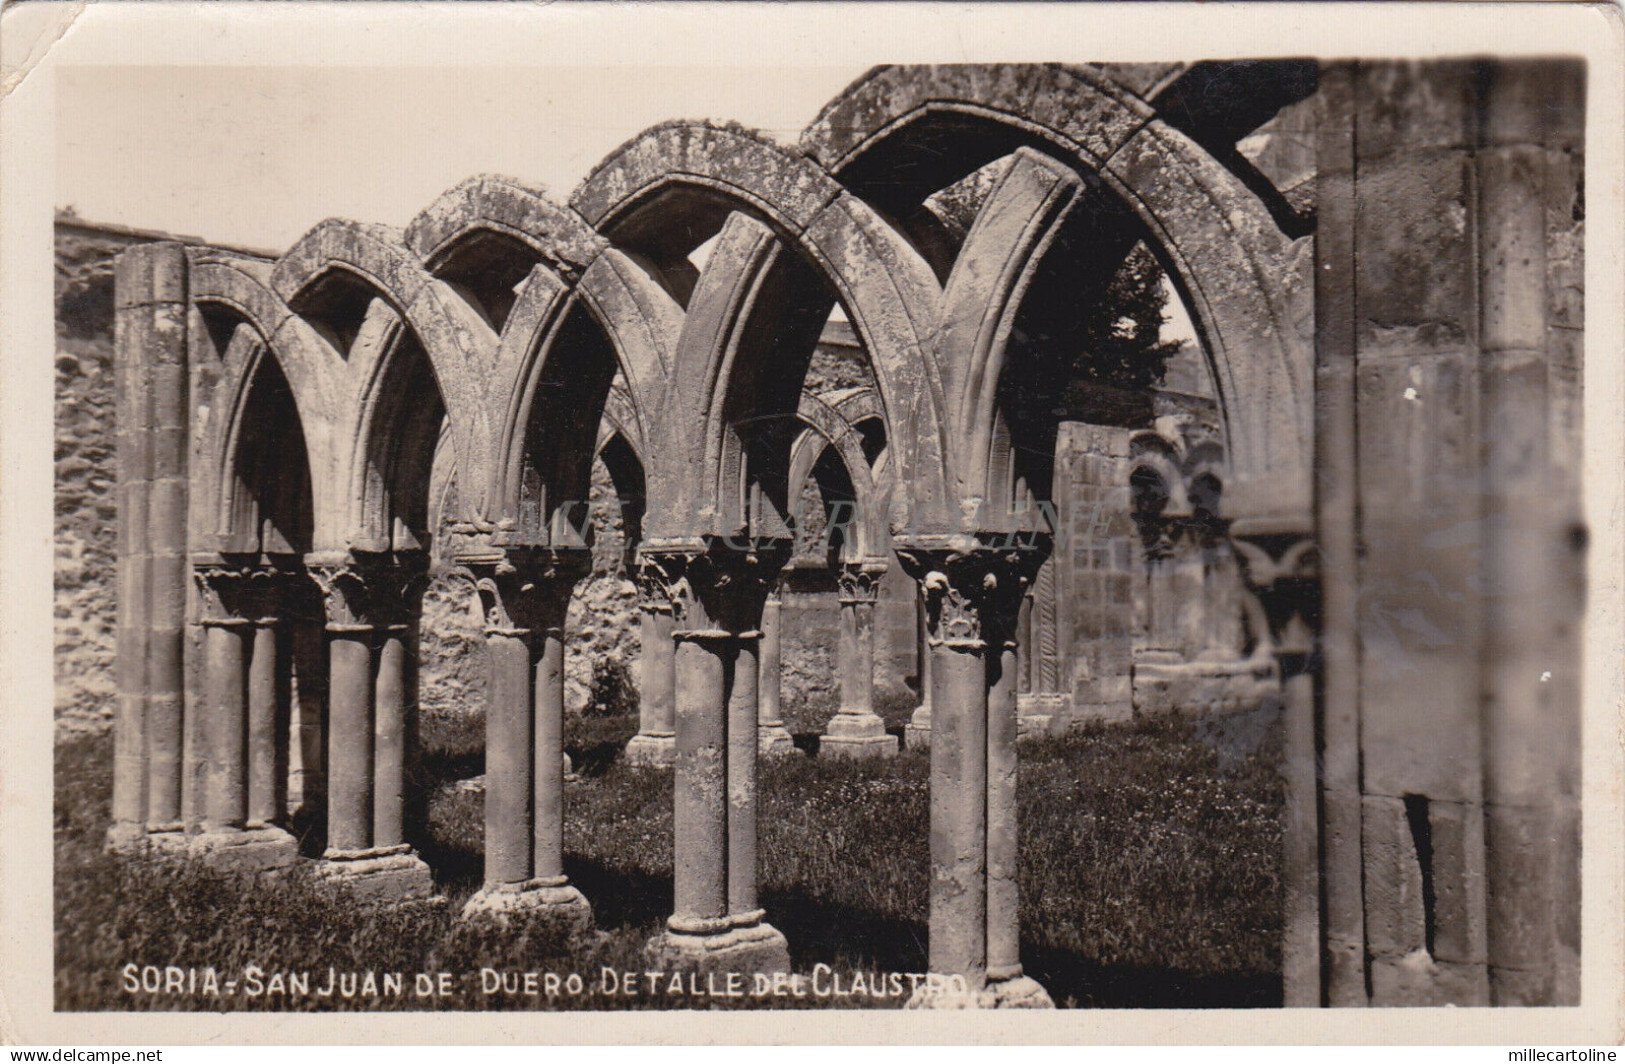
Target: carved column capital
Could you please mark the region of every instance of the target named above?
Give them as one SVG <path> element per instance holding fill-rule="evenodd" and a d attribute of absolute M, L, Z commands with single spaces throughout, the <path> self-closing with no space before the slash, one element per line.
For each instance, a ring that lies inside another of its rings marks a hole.
<path fill-rule="evenodd" d="M 1319 557 L 1316 542 L 1307 531 L 1231 531 L 1231 543 L 1240 563 L 1241 572 L 1255 606 L 1255 624 L 1261 637 L 1269 638 L 1272 652 L 1282 661 L 1283 675 L 1309 668 L 1319 624 Z"/>
<path fill-rule="evenodd" d="M 670 607 L 676 638 L 730 638 L 751 634 L 763 604 L 776 585 L 789 553 L 789 541 L 773 539 L 740 542 L 703 540 L 646 544 L 638 554 L 639 582 L 653 601 L 663 600 Z"/>
<path fill-rule="evenodd" d="M 486 634 L 525 637 L 534 632 L 556 631 L 563 628 L 571 595 L 576 584 L 590 569 L 591 555 L 587 550 L 536 548 L 465 561 L 465 565 L 473 574 L 484 612 Z"/>
<path fill-rule="evenodd" d="M 206 627 L 239 627 L 251 624 L 250 616 L 254 611 L 249 581 L 255 570 L 253 566 L 216 558 L 203 561 L 194 561 L 192 575 L 199 592 L 200 611 L 199 623 Z"/>
<path fill-rule="evenodd" d="M 871 560 L 861 562 L 843 563 L 837 571 L 839 601 L 843 604 L 874 604 L 877 600 L 881 582 L 887 570 L 885 563 Z"/>
<path fill-rule="evenodd" d="M 982 651 L 991 641 L 1002 644 L 1013 640 L 1021 602 L 1049 553 L 1049 537 L 1033 533 L 1017 542 L 974 539 L 961 543 L 898 546 L 897 554 L 905 569 L 919 584 L 925 602 L 929 643 L 972 652 Z"/>

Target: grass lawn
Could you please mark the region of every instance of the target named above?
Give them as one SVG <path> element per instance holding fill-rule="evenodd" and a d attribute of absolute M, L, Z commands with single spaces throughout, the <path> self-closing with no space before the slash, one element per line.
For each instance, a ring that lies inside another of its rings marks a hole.
<path fill-rule="evenodd" d="M 441 778 L 418 813 L 420 850 L 433 867 L 448 905 L 414 912 L 367 911 L 325 891 L 303 870 L 251 885 L 199 865 L 125 861 L 102 852 L 110 794 L 110 737 L 79 739 L 56 747 L 56 999 L 58 1009 L 432 1008 L 410 993 L 414 972 L 450 971 L 473 982 L 442 1009 L 613 1007 L 601 997 L 483 995 L 477 988 L 479 968 L 578 972 L 593 985 L 603 966 L 642 971 L 641 948 L 671 907 L 671 786 L 669 774 L 622 765 L 612 754 L 636 726 L 634 717 L 573 720 L 568 741 L 581 778 L 567 784 L 566 871 L 594 905 L 599 940 L 573 950 L 541 936 L 479 933 L 452 918 L 479 884 L 482 795 L 453 781 L 480 771 L 479 734 L 454 722 L 425 721 L 426 771 Z M 1206 722 L 1159 721 L 1087 729 L 1063 738 L 1023 743 L 1020 808 L 1023 961 L 1061 1006 L 1230 1007 L 1279 1005 L 1281 796 L 1272 726 L 1263 714 Z M 802 757 L 763 764 L 759 807 L 761 896 L 771 922 L 787 935 L 797 972 L 822 964 L 844 974 L 925 970 L 928 869 L 928 755 L 908 751 L 893 760 L 857 765 Z M 404 971 L 409 992 L 400 998 L 230 997 L 126 993 L 120 969 L 137 965 L 307 971 L 319 987 L 328 971 Z M 622 1007 L 706 1007 L 714 1002 L 681 997 L 614 1003 Z M 901 1000 L 807 999 L 781 1003 L 897 1006 Z"/>

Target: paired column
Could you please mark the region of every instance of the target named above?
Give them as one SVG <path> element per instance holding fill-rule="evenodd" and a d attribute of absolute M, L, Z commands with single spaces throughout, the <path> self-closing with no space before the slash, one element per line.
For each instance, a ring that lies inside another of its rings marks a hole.
<path fill-rule="evenodd" d="M 904 734 L 904 745 L 910 749 L 925 748 L 930 744 L 932 705 L 932 661 L 925 599 L 923 595 L 918 597 L 916 609 L 916 633 L 917 678 L 920 694 L 920 702 L 912 714 Z"/>
<path fill-rule="evenodd" d="M 486 616 L 487 657 L 489 666 L 485 784 L 485 883 L 464 907 L 463 916 L 545 920 L 571 936 L 590 932 L 594 922 L 588 900 L 569 882 L 563 868 L 564 698 L 564 629 L 571 591 L 590 566 L 590 554 L 583 550 L 526 550 L 470 561 Z"/>
<path fill-rule="evenodd" d="M 788 971 L 789 959 L 785 937 L 765 921 L 757 899 L 756 794 L 759 723 L 758 688 L 760 621 L 768 590 L 782 563 L 782 550 L 741 551 L 708 549 L 703 543 L 644 549 L 639 560 L 647 578 L 662 587 L 672 607 L 675 647 L 677 756 L 674 777 L 674 910 L 665 932 L 649 944 L 650 961 L 662 966 L 734 971 Z"/>
<path fill-rule="evenodd" d="M 630 764 L 652 767 L 666 767 L 673 763 L 676 752 L 674 691 L 675 685 L 671 606 L 661 588 L 649 586 L 640 569 L 638 577 L 641 609 L 639 730 L 625 748 L 625 757 Z"/>
<path fill-rule="evenodd" d="M 883 720 L 875 713 L 873 704 L 874 638 L 874 613 L 880 582 L 886 570 L 884 563 L 867 562 L 843 565 L 839 573 L 840 632 L 838 658 L 841 704 L 820 741 L 821 755 L 858 759 L 895 756 L 898 748 L 897 739 L 886 732 Z"/>
<path fill-rule="evenodd" d="M 290 863 L 298 854 L 294 838 L 280 826 L 286 814 L 279 778 L 278 722 L 284 720 L 289 666 L 285 645 L 279 638 L 277 612 L 283 585 L 290 575 L 270 565 L 234 564 L 217 556 L 198 559 L 192 572 L 200 592 L 200 625 L 203 630 L 203 697 L 197 702 L 202 715 L 203 773 L 202 831 L 189 844 L 208 859 L 247 867 L 274 867 Z"/>
<path fill-rule="evenodd" d="M 1048 549 L 1048 540 L 1034 536 L 1027 550 L 995 550 L 977 545 L 898 549 L 900 559 L 920 585 L 926 613 L 932 706 L 930 793 L 932 880 L 931 884 L 929 965 L 932 972 L 962 978 L 971 1004 L 987 1007 L 1048 1007 L 1053 1005 L 1044 989 L 1023 974 L 1019 958 L 1019 894 L 1017 885 L 1016 634 L 1021 598 Z M 959 1007 L 967 1003 L 955 990 L 921 991 L 910 1004 L 916 1007 Z"/>
<path fill-rule="evenodd" d="M 414 711 L 415 621 L 425 570 L 420 555 L 386 556 L 319 560 L 310 569 L 324 600 L 328 649 L 327 843 L 321 872 L 348 881 L 364 898 L 392 902 L 418 900 L 433 896 L 431 871 L 404 838 L 405 776 L 410 713 Z"/>
<path fill-rule="evenodd" d="M 758 738 L 760 753 L 766 756 L 796 755 L 800 752 L 782 719 L 782 679 L 781 670 L 782 636 L 781 630 L 782 586 L 776 582 L 770 590 L 761 613 L 758 682 L 759 715 L 758 724 Z"/>

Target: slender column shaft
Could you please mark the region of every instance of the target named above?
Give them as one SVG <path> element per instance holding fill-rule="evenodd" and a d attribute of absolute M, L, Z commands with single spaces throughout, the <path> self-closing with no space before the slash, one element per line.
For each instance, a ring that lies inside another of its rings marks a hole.
<path fill-rule="evenodd" d="M 674 779 L 674 916 L 679 919 L 718 919 L 727 913 L 726 873 L 727 869 L 725 752 L 727 744 L 726 684 L 727 678 L 726 644 L 718 638 L 682 638 L 675 644 L 677 761 Z"/>
<path fill-rule="evenodd" d="M 261 826 L 276 823 L 283 817 L 280 802 L 281 788 L 278 781 L 278 723 L 282 716 L 280 698 L 282 686 L 280 681 L 279 622 L 274 618 L 258 618 L 254 625 L 248 684 L 248 797 L 247 818 L 250 825 Z"/>
<path fill-rule="evenodd" d="M 669 609 L 645 609 L 641 618 L 640 683 L 640 711 L 639 734 L 658 737 L 673 735 L 675 730 L 674 683 L 674 651 L 672 637 L 672 619 Z"/>
<path fill-rule="evenodd" d="M 247 713 L 247 678 L 245 673 L 246 623 L 218 621 L 207 626 L 205 637 L 205 664 L 208 691 L 207 720 L 208 759 L 205 792 L 205 817 L 207 829 L 211 831 L 241 830 L 247 819 L 246 764 Z"/>
<path fill-rule="evenodd" d="M 781 622 L 782 602 L 775 593 L 763 605 L 759 646 L 759 668 L 758 697 L 760 707 L 759 722 L 762 727 L 782 727 L 781 655 L 782 651 Z"/>
<path fill-rule="evenodd" d="M 840 713 L 873 716 L 873 670 L 874 656 L 873 633 L 873 601 L 847 599 L 842 601 L 840 609 L 840 636 L 838 648 L 841 694 Z"/>
<path fill-rule="evenodd" d="M 728 703 L 726 779 L 727 799 L 728 908 L 731 914 L 749 913 L 757 909 L 757 829 L 758 683 L 758 635 L 747 633 L 737 640 Z"/>
<path fill-rule="evenodd" d="M 375 694 L 373 824 L 373 846 L 378 847 L 396 846 L 404 843 L 405 766 L 411 658 L 407 628 L 398 624 L 383 631 L 379 652 Z"/>
<path fill-rule="evenodd" d="M 1017 790 L 1018 772 L 1017 735 L 1018 644 L 1013 640 L 1003 640 L 997 661 L 989 661 L 987 744 L 987 846 L 987 974 L 989 979 L 1010 979 L 1022 974 L 1019 945 L 1018 825 Z M 1031 599 L 1023 599 L 1024 608 Z"/>
<path fill-rule="evenodd" d="M 147 816 L 147 648 L 150 602 L 150 570 L 147 541 L 147 509 L 150 486 L 150 440 L 146 430 L 150 412 L 149 394 L 144 378 L 143 332 L 139 316 L 145 308 L 121 309 L 116 318 L 117 431 L 119 527 L 117 649 L 118 706 L 114 734 L 113 820 L 126 834 L 144 833 Z M 120 293 L 126 281 L 121 257 L 119 279 Z"/>
<path fill-rule="evenodd" d="M 563 876 L 563 782 L 564 646 L 562 629 L 551 627 L 537 633 L 539 653 L 535 667 L 534 781 L 533 874 L 536 878 L 553 879 Z"/>
<path fill-rule="evenodd" d="M 1017 622 L 1018 655 L 1017 678 L 1019 694 L 1026 694 L 1034 691 L 1034 660 L 1036 649 L 1033 636 L 1034 594 L 1030 593 L 1023 597 Z"/>
<path fill-rule="evenodd" d="M 932 647 L 932 696 L 930 794 L 932 875 L 929 918 L 929 960 L 931 971 L 962 974 L 973 992 L 985 983 L 986 933 L 987 672 L 982 647 L 964 640 L 956 645 L 938 644 Z"/>
<path fill-rule="evenodd" d="M 487 651 L 489 666 L 486 755 L 485 874 L 486 884 L 517 883 L 530 879 L 533 863 L 531 815 L 534 796 L 534 758 L 533 751 L 534 691 L 529 631 L 507 629 L 487 631 Z"/>
<path fill-rule="evenodd" d="M 374 733 L 372 715 L 374 688 L 370 629 L 355 627 L 330 632 L 329 650 L 328 849 L 342 851 L 369 849 L 372 843 L 374 766 Z"/>

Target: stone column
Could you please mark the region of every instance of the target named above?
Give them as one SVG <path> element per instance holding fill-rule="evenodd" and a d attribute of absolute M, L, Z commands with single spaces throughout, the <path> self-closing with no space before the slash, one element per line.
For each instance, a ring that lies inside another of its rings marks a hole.
<path fill-rule="evenodd" d="M 289 574 L 273 569 L 265 569 L 250 580 L 251 649 L 248 669 L 247 716 L 247 824 L 252 827 L 280 825 L 286 817 L 287 762 L 282 752 L 286 737 L 289 701 L 289 642 L 282 617 L 281 589 Z"/>
<path fill-rule="evenodd" d="M 917 675 L 920 692 L 920 703 L 913 712 L 904 733 L 904 745 L 911 749 L 929 747 L 932 709 L 932 665 L 925 600 L 923 595 L 917 598 L 917 641 L 916 645 L 917 661 Z"/>
<path fill-rule="evenodd" d="M 399 835 L 400 812 L 380 809 L 380 691 L 389 703 L 398 703 L 404 690 L 405 646 L 383 652 L 392 638 L 399 640 L 404 591 L 422 570 L 421 560 L 383 556 L 313 557 L 310 570 L 324 598 L 328 644 L 327 846 L 319 874 L 346 884 L 364 899 L 389 903 L 425 900 L 434 894 L 429 868 Z M 384 780 L 397 788 L 393 758 L 405 750 L 391 733 L 383 741 Z M 383 709 L 385 733 L 398 726 L 406 707 L 388 703 Z M 376 829 L 382 824 L 391 837 L 380 838 Z M 399 801 L 399 793 L 384 798 Z M 380 665 L 391 670 L 381 676 Z"/>
<path fill-rule="evenodd" d="M 202 740 L 204 745 L 202 832 L 191 839 L 188 846 L 208 861 L 238 867 L 270 868 L 286 865 L 297 856 L 297 843 L 287 832 L 258 816 L 250 789 L 251 775 L 264 772 L 261 766 L 251 765 L 251 755 L 258 755 L 253 732 L 257 716 L 268 711 L 275 720 L 277 656 L 274 637 L 266 647 L 256 636 L 265 613 L 265 589 L 281 576 L 273 570 L 229 562 L 217 556 L 199 558 L 193 572 L 200 592 L 203 657 Z M 267 673 L 270 690 L 261 689 Z M 270 756 L 275 764 L 275 735 Z"/>
<path fill-rule="evenodd" d="M 919 582 L 925 602 L 932 664 L 931 819 L 930 970 L 964 980 L 964 995 L 951 988 L 920 991 L 909 1004 L 914 1007 L 958 1007 L 1051 1006 L 1047 992 L 1021 972 L 1016 946 L 1019 934 L 1014 865 L 1016 839 L 1015 776 L 1014 634 L 1021 598 L 1049 543 L 1033 536 L 1030 550 L 994 551 L 976 542 L 940 547 L 899 547 L 898 554 L 908 572 Z"/>
<path fill-rule="evenodd" d="M 183 652 L 186 601 L 188 285 L 186 248 L 178 243 L 154 243 L 129 249 L 118 258 L 115 281 L 115 369 L 117 376 L 119 489 L 118 703 L 115 724 L 113 823 L 108 842 L 115 847 L 141 843 L 150 834 L 177 837 L 182 830 Z"/>
<path fill-rule="evenodd" d="M 841 705 L 820 741 L 820 755 L 857 759 L 895 756 L 898 748 L 897 739 L 887 733 L 883 720 L 873 710 L 874 635 L 874 608 L 885 566 L 873 562 L 843 565 L 838 575 L 840 592 L 840 638 L 838 652 Z"/>
<path fill-rule="evenodd" d="M 676 755 L 674 695 L 675 671 L 670 604 L 660 589 L 648 587 L 648 580 L 640 571 L 638 577 L 641 613 L 639 730 L 625 748 L 625 757 L 629 763 L 651 767 L 665 767 L 672 765 Z"/>
<path fill-rule="evenodd" d="M 592 930 L 591 906 L 563 872 L 563 632 L 571 591 L 591 565 L 588 552 L 538 549 L 464 560 L 474 571 L 485 612 L 489 672 L 486 755 L 485 884 L 465 905 L 463 918 L 490 918 L 505 923 L 516 918 L 545 921 L 573 938 Z"/>
<path fill-rule="evenodd" d="M 763 605 L 760 632 L 758 687 L 759 713 L 759 747 L 762 754 L 768 756 L 796 755 L 800 753 L 782 720 L 781 630 L 782 590 L 776 583 Z"/>
<path fill-rule="evenodd" d="M 1283 773 L 1285 796 L 1283 855 L 1284 905 L 1282 950 L 1284 1003 L 1290 1007 L 1318 1007 L 1324 1002 L 1325 926 L 1321 906 L 1322 887 L 1320 821 L 1321 781 L 1317 767 L 1320 738 L 1317 732 L 1316 687 L 1317 656 L 1314 623 L 1320 615 L 1318 560 L 1313 541 L 1306 534 L 1236 528 L 1232 539 L 1252 593 L 1267 623 L 1267 631 L 1261 632 L 1276 660 L 1282 688 Z"/>
<path fill-rule="evenodd" d="M 740 551 L 687 542 L 643 548 L 640 567 L 663 586 L 672 608 L 676 654 L 676 759 L 674 779 L 674 911 L 664 932 L 648 944 L 649 961 L 662 967 L 726 971 L 785 971 L 789 968 L 788 943 L 757 906 L 755 786 L 760 713 L 756 698 L 758 625 L 769 587 L 783 561 L 779 543 L 769 542 L 770 549 Z"/>

